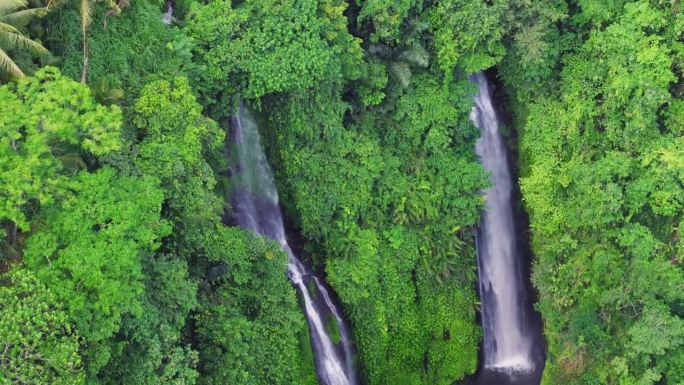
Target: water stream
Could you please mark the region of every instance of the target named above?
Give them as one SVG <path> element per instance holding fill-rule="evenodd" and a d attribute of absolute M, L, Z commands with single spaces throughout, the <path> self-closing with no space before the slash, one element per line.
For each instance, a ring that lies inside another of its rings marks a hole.
<path fill-rule="evenodd" d="M 481 136 L 476 145 L 476 150 L 484 167 L 490 174 L 491 187 L 484 191 L 486 207 L 481 219 L 477 238 L 479 285 L 482 308 L 481 316 L 484 335 L 482 350 L 483 363 L 480 378 L 491 378 L 478 382 L 497 384 L 509 383 L 538 384 L 543 362 L 539 341 L 540 332 L 538 317 L 532 308 L 529 293 L 530 289 L 524 269 L 525 258 L 520 243 L 520 232 L 513 204 L 515 188 L 507 147 L 500 132 L 501 125 L 494 104 L 490 85 L 484 73 L 480 73 L 472 76 L 471 80 L 477 83 L 479 88 L 470 118 L 481 130 Z"/>
<path fill-rule="evenodd" d="M 291 249 L 287 240 L 277 194 L 271 170 L 263 151 L 256 123 L 245 106 L 240 106 L 239 113 L 233 120 L 233 131 L 237 160 L 232 177 L 235 183 L 235 192 L 233 196 L 233 204 L 239 225 L 259 235 L 265 236 L 278 242 L 289 258 L 288 269 L 288 276 L 301 294 L 305 313 L 309 326 L 317 374 L 321 385 L 357 385 L 353 360 L 351 338 L 349 330 L 332 298 L 327 287 L 300 262 Z M 326 329 L 326 324 L 331 323 L 329 316 L 339 329 L 339 344 L 334 342 Z M 315 288 L 315 292 L 310 292 L 309 287 Z"/>
<path fill-rule="evenodd" d="M 162 20 L 165 25 L 169 25 L 170 26 L 173 22 L 173 1 L 167 1 L 166 6 L 167 9 L 165 13 L 162 14 Z"/>

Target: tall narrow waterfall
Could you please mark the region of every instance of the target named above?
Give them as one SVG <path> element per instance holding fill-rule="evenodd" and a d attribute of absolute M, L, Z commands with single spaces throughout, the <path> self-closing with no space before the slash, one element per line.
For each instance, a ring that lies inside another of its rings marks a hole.
<path fill-rule="evenodd" d="M 233 120 L 233 132 L 237 155 L 237 164 L 232 177 L 236 185 L 233 201 L 238 223 L 242 227 L 277 241 L 289 258 L 288 275 L 303 297 L 304 310 L 308 321 L 318 377 L 322 385 L 355 385 L 356 381 L 353 363 L 351 340 L 349 331 L 327 289 L 296 257 L 288 244 L 271 170 L 261 147 L 259 134 L 254 120 L 247 109 L 241 105 L 238 115 Z M 340 340 L 338 344 L 334 343 L 326 330 L 326 326 L 331 320 L 338 325 Z M 315 287 L 315 294 L 309 292 L 309 286 Z"/>
<path fill-rule="evenodd" d="M 484 167 L 490 174 L 491 187 L 484 192 L 486 199 L 486 209 L 481 219 L 477 242 L 480 291 L 482 306 L 482 323 L 484 331 L 484 339 L 483 352 L 485 369 L 503 372 L 529 372 L 533 370 L 535 360 L 532 356 L 533 335 L 529 330 L 526 315 L 525 283 L 522 271 L 522 260 L 516 238 L 517 233 L 512 204 L 513 183 L 506 146 L 499 131 L 500 126 L 490 93 L 490 87 L 484 74 L 480 73 L 471 77 L 479 86 L 479 91 L 475 97 L 475 105 L 471 113 L 471 120 L 482 130 L 481 137 L 476 146 L 476 151 L 480 157 Z"/>

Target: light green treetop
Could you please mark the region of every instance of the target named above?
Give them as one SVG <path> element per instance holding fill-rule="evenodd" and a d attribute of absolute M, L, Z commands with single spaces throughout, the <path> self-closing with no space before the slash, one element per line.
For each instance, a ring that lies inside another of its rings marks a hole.
<path fill-rule="evenodd" d="M 62 76 L 56 68 L 44 68 L 32 77 L 22 79 L 17 83 L 0 87 L 0 181 L 0 220 L 13 221 L 21 230 L 29 230 L 29 225 L 26 210 L 32 201 L 42 204 L 51 202 L 63 183 L 62 176 L 73 168 L 84 168 L 82 156 L 103 155 L 118 149 L 121 123 L 121 111 L 117 106 L 105 107 L 97 104 L 87 87 Z"/>
<path fill-rule="evenodd" d="M 57 297 L 40 282 L 27 269 L 17 268 L 8 273 L 0 275 L 0 347 L 0 385 L 21 384 L 46 385 L 82 385 L 84 380 L 77 333 L 69 321 L 65 312 Z"/>

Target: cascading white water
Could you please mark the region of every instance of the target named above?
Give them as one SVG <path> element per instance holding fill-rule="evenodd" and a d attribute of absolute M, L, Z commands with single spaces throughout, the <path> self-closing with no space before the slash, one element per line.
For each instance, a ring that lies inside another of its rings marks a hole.
<path fill-rule="evenodd" d="M 237 155 L 237 168 L 232 177 L 236 183 L 236 190 L 233 198 L 238 224 L 242 227 L 277 241 L 289 258 L 288 269 L 289 278 L 302 294 L 306 316 L 308 321 L 318 377 L 322 385 L 356 385 L 356 380 L 352 354 L 351 337 L 339 310 L 332 300 L 327 288 L 312 274 L 308 271 L 293 253 L 287 241 L 278 201 L 278 195 L 274 183 L 271 170 L 261 147 L 259 133 L 255 122 L 246 108 L 240 105 L 239 113 L 233 120 L 234 137 Z M 338 326 L 340 337 L 340 345 L 336 345 L 326 331 L 324 319 L 325 315 L 332 315 Z M 316 293 L 322 297 L 322 301 L 313 300 L 304 279 L 309 279 L 315 285 Z"/>
<path fill-rule="evenodd" d="M 512 204 L 513 182 L 506 147 L 499 132 L 500 124 L 493 106 L 488 82 L 484 74 L 480 73 L 472 76 L 471 80 L 478 84 L 479 90 L 475 97 L 475 105 L 469 118 L 481 129 L 481 136 L 476 145 L 476 152 L 480 157 L 484 167 L 490 174 L 491 187 L 484 192 L 486 199 L 486 209 L 482 216 L 478 236 L 478 264 L 482 310 L 482 321 L 484 332 L 484 368 L 497 371 L 523 372 L 534 370 L 534 360 L 532 356 L 532 338 L 524 319 L 525 295 L 519 250 L 516 244 L 516 232 Z"/>
<path fill-rule="evenodd" d="M 171 2 L 167 2 L 167 11 L 163 14 L 162 15 L 162 19 L 163 23 L 167 25 L 171 25 L 173 21 L 173 6 Z"/>

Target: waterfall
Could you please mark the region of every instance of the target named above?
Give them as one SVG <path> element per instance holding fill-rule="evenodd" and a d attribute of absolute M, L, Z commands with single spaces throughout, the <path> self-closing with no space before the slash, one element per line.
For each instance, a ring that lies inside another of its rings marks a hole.
<path fill-rule="evenodd" d="M 171 25 L 173 22 L 173 2 L 171 1 L 167 1 L 166 6 L 167 4 L 167 11 L 163 14 L 162 15 L 162 19 L 163 23 L 167 25 Z"/>
<path fill-rule="evenodd" d="M 512 203 L 513 181 L 506 147 L 499 132 L 500 124 L 493 106 L 488 82 L 484 74 L 480 73 L 472 76 L 471 80 L 478 84 L 479 90 L 475 97 L 475 105 L 469 118 L 481 129 L 481 136 L 476 145 L 476 150 L 484 167 L 490 174 L 491 187 L 484 191 L 486 199 L 486 209 L 482 216 L 477 240 L 479 277 L 482 308 L 482 323 L 484 331 L 483 353 L 485 369 L 504 372 L 528 372 L 534 370 L 535 360 L 532 356 L 533 333 L 529 329 L 525 314 L 526 302 L 521 257 L 516 238 L 516 231 Z"/>
<path fill-rule="evenodd" d="M 271 170 L 261 146 L 257 125 L 247 109 L 241 105 L 238 114 L 233 120 L 234 139 L 236 144 L 237 164 L 232 177 L 236 185 L 233 201 L 238 223 L 242 227 L 250 230 L 255 234 L 265 236 L 278 242 L 289 259 L 287 275 L 302 295 L 304 308 L 309 327 L 315 360 L 315 364 L 320 383 L 324 385 L 355 385 L 356 381 L 354 368 L 350 333 L 328 290 L 295 256 L 287 242 L 276 190 Z M 327 317 L 332 317 L 338 328 L 341 342 L 335 345 L 325 328 Z M 310 292 L 307 283 L 315 287 L 315 297 Z"/>

